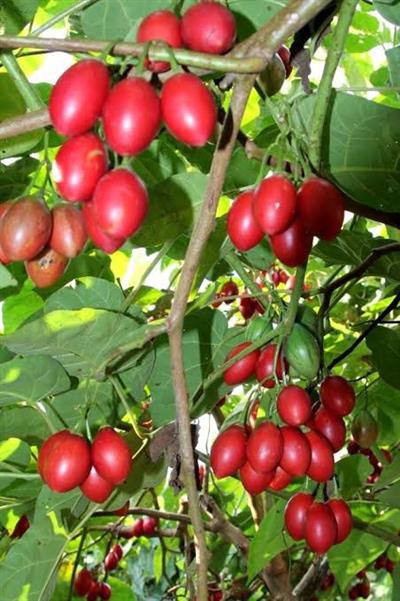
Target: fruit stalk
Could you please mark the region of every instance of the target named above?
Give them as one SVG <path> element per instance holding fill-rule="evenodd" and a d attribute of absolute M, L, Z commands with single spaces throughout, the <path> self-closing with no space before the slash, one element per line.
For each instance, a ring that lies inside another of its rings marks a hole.
<path fill-rule="evenodd" d="M 20 67 L 16 58 L 11 52 L 2 52 L 0 55 L 0 60 L 10 76 L 13 80 L 25 103 L 29 111 L 35 111 L 43 108 L 44 103 L 36 90 L 30 83 Z"/>

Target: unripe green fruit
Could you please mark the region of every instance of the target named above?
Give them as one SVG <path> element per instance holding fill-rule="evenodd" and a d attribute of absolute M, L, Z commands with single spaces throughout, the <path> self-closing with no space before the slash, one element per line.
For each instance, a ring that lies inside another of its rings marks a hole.
<path fill-rule="evenodd" d="M 270 97 L 276 94 L 281 88 L 284 82 L 286 74 L 285 67 L 282 60 L 278 54 L 274 54 L 273 58 L 264 71 L 260 74 L 259 79 L 260 83 L 266 94 Z"/>
<path fill-rule="evenodd" d="M 299 324 L 294 324 L 293 329 L 287 340 L 285 351 L 285 356 L 290 366 L 297 372 L 299 376 L 308 380 L 314 379 L 318 373 L 320 365 L 320 353 L 318 344 L 316 338 L 305 328 Z"/>
<path fill-rule="evenodd" d="M 272 324 L 269 319 L 262 316 L 259 316 L 252 319 L 247 326 L 245 335 L 246 341 L 250 341 L 253 342 L 264 336 L 269 332 L 273 330 Z"/>
<path fill-rule="evenodd" d="M 363 448 L 369 448 L 376 442 L 378 435 L 378 424 L 370 412 L 366 408 L 357 415 L 353 421 L 351 429 L 354 440 Z"/>

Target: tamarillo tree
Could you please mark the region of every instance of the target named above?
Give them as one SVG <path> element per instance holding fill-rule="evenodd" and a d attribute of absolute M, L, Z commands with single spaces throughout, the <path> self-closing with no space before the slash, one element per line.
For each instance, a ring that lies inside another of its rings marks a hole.
<path fill-rule="evenodd" d="M 399 600 L 400 494 L 400 339 L 398 302 L 400 298 L 400 37 L 400 8 L 397 2 L 343 0 L 339 3 L 326 0 L 148 0 L 8 0 L 0 5 L 0 286 L 2 321 L 0 357 L 0 588 L 2 601 L 145 600 L 335 601 L 361 598 Z"/>

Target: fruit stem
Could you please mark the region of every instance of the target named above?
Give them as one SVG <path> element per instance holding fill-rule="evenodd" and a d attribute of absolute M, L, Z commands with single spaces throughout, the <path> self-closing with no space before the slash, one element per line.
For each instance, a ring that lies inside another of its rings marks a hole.
<path fill-rule="evenodd" d="M 303 265 L 299 266 L 296 270 L 295 279 L 295 285 L 293 289 L 290 301 L 284 322 L 283 330 L 282 335 L 283 338 L 287 337 L 290 333 L 292 329 L 295 322 L 299 301 L 301 297 L 303 290 L 303 286 L 306 273 L 307 265 L 307 260 Z"/>
<path fill-rule="evenodd" d="M 309 145 L 310 149 L 309 156 L 311 163 L 319 174 L 321 169 L 322 151 L 322 142 L 325 123 L 332 95 L 332 87 L 333 79 L 345 46 L 346 36 L 351 24 L 358 0 L 343 0 L 338 15 L 338 19 L 336 27 L 332 36 L 332 40 L 325 63 L 323 74 L 321 79 L 316 97 L 311 120 L 311 128 L 309 138 Z"/>
<path fill-rule="evenodd" d="M 108 376 L 115 390 L 123 405 L 131 423 L 133 429 L 138 438 L 142 440 L 144 438 L 139 428 L 135 417 L 132 411 L 127 402 L 124 390 L 117 377 L 111 375 Z"/>
<path fill-rule="evenodd" d="M 148 56 L 149 49 L 151 45 L 151 41 L 148 41 L 144 43 L 142 54 L 141 52 L 134 74 L 137 76 L 141 76 L 143 74 L 145 66 L 145 62 Z"/>
<path fill-rule="evenodd" d="M 1 62 L 14 82 L 25 103 L 28 110 L 31 111 L 42 109 L 45 105 L 36 89 L 32 85 L 29 81 L 20 67 L 16 58 L 11 52 L 2 52 L 0 55 Z"/>
<path fill-rule="evenodd" d="M 235 271 L 252 294 L 260 302 L 264 309 L 269 310 L 269 303 L 262 298 L 262 294 L 259 287 L 247 273 L 243 267 L 242 263 L 238 257 L 234 252 L 231 251 L 226 254 L 224 258 L 233 270 Z"/>
<path fill-rule="evenodd" d="M 71 577 L 68 596 L 67 601 L 71 601 L 72 600 L 75 578 L 77 571 L 83 547 L 87 532 L 86 527 L 82 528 L 82 533 L 77 552 L 75 560 Z"/>

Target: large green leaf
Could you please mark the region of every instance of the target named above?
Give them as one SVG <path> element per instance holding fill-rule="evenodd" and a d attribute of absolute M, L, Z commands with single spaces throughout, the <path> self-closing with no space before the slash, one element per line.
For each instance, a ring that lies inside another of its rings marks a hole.
<path fill-rule="evenodd" d="M 280 499 L 275 502 L 272 508 L 268 510 L 267 514 L 264 518 L 256 534 L 250 544 L 248 562 L 248 568 L 249 578 L 253 578 L 279 553 L 284 550 L 289 548 L 294 542 L 292 538 L 284 531 L 284 509 L 286 504 L 285 500 Z"/>
<path fill-rule="evenodd" d="M 91 277 L 84 277 L 79 280 L 74 288 L 69 287 L 58 290 L 47 299 L 44 309 L 45 314 L 57 310 L 73 309 L 74 310 L 89 307 L 97 309 L 104 309 L 112 311 L 118 310 L 122 305 L 124 298 L 122 291 L 116 284 L 103 279 Z"/>
<path fill-rule="evenodd" d="M 400 372 L 399 368 L 400 362 L 400 331 L 380 326 L 373 329 L 367 337 L 367 344 L 372 352 L 374 361 L 381 377 L 390 385 L 400 390 Z"/>
<path fill-rule="evenodd" d="M 43 414 L 31 406 L 25 406 L 16 405 L 12 406 L 4 407 L 0 413 L 0 440 L 6 440 L 11 437 L 21 438 L 30 444 L 36 445 L 42 441 L 52 433 L 46 420 Z"/>
<path fill-rule="evenodd" d="M 4 28 L 4 33 L 13 34 L 19 33 L 24 27 L 34 16 L 40 4 L 40 0 L 2 0 L 0 7 L 0 29 Z"/>
<path fill-rule="evenodd" d="M 396 46 L 386 51 L 386 57 L 387 55 L 391 84 L 395 87 L 400 87 L 400 46 Z"/>
<path fill-rule="evenodd" d="M 280 10 L 288 3 L 284 0 L 229 0 L 229 7 L 234 13 L 251 22 L 256 29 L 268 21 Z"/>
<path fill-rule="evenodd" d="M 73 311 L 60 310 L 54 311 L 26 324 L 14 333 L 4 337 L 3 342 L 13 352 L 28 355 L 46 354 L 55 357 L 65 368 L 70 374 L 82 377 L 89 375 L 103 376 L 107 362 L 113 358 L 118 356 L 122 346 L 129 345 L 130 350 L 142 347 L 147 333 L 152 329 L 151 325 L 140 326 L 135 320 L 120 314 L 98 309 L 85 308 Z"/>
<path fill-rule="evenodd" d="M 352 497 L 356 493 L 364 487 L 368 476 L 371 472 L 371 466 L 368 461 L 367 457 L 360 454 L 352 456 L 345 457 L 335 464 L 336 473 L 338 478 L 340 493 L 343 498 L 347 499 Z"/>
<path fill-rule="evenodd" d="M 5 165 L 0 164 L 0 200 L 7 200 L 15 198 L 21 195 L 24 191 L 28 184 L 30 179 L 29 176 L 38 168 L 39 162 L 35 159 L 28 157 L 17 161 L 11 165 L 3 166 Z"/>
<path fill-rule="evenodd" d="M 10 405 L 21 402 L 26 402 L 32 404 L 44 398 L 61 392 L 70 388 L 70 381 L 62 366 L 56 361 L 50 357 L 42 356 L 38 352 L 38 356 L 30 357 L 15 358 L 5 363 L 0 364 L 0 405 Z"/>
<path fill-rule="evenodd" d="M 163 8 L 168 8 L 165 0 L 152 0 L 150 7 L 148 0 L 100 0 L 84 10 L 82 15 L 81 22 L 84 32 L 88 38 L 117 40 L 126 38 L 129 33 L 129 39 L 134 39 L 134 34 L 139 20 L 152 11 Z"/>
<path fill-rule="evenodd" d="M 396 0 L 390 3 L 382 1 L 374 0 L 374 6 L 377 11 L 388 21 L 396 25 L 400 25 L 400 1 Z"/>
<path fill-rule="evenodd" d="M 392 243 L 394 241 L 376 237 L 374 239 L 370 233 L 359 232 L 344 230 L 339 235 L 334 241 L 328 243 L 321 241 L 313 248 L 312 253 L 321 258 L 329 264 L 346 265 L 356 266 L 368 256 L 373 249 Z M 386 277 L 400 282 L 400 252 L 396 251 L 380 257 L 366 272 L 369 275 L 374 275 Z"/>
<path fill-rule="evenodd" d="M 356 96 L 344 93 L 333 94 L 323 140 L 323 173 L 333 178 L 342 190 L 359 203 L 382 210 L 390 212 L 400 211 L 400 172 L 398 168 L 400 149 L 398 142 L 400 135 L 400 111 Z M 306 98 L 298 104 L 298 110 L 305 129 L 310 128 L 315 99 L 315 95 Z"/>
<path fill-rule="evenodd" d="M 3 306 L 3 315 L 4 333 L 8 334 L 14 331 L 30 317 L 40 310 L 43 307 L 44 301 L 35 291 L 31 290 L 30 284 L 28 282 L 17 294 L 8 296 L 5 300 Z"/>

